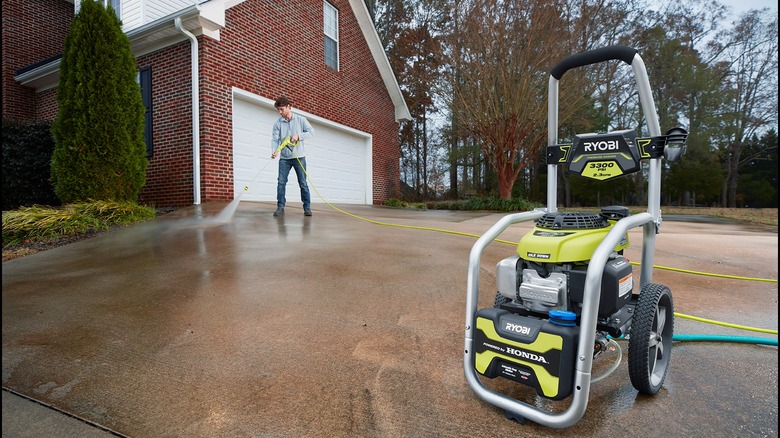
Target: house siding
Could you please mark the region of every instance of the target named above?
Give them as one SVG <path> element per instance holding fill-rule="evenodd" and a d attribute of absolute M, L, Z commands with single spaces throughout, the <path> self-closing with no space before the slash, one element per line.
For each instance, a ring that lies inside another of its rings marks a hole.
<path fill-rule="evenodd" d="M 121 4 L 121 9 L 120 13 L 122 24 L 122 29 L 125 33 L 135 28 L 139 27 L 145 23 L 144 16 L 144 5 L 142 0 L 123 0 Z"/>
<path fill-rule="evenodd" d="M 201 198 L 202 202 L 230 200 L 234 197 L 232 135 L 232 88 L 236 87 L 270 99 L 285 93 L 297 108 L 373 135 L 373 202 L 380 204 L 390 197 L 399 195 L 399 168 L 398 125 L 394 118 L 394 107 L 349 5 L 346 1 L 334 1 L 335 6 L 349 13 L 340 13 L 341 71 L 334 71 L 324 65 L 321 0 L 306 0 L 298 3 L 246 1 L 226 11 L 226 25 L 217 41 L 207 37 L 199 37 Z M 139 58 L 139 67 L 152 66 L 154 138 L 154 153 L 147 174 L 147 183 L 142 192 L 142 201 L 159 205 L 179 205 L 191 203 L 193 198 L 192 165 L 191 101 L 189 41 Z"/>
<path fill-rule="evenodd" d="M 191 0 L 167 0 L 161 1 L 139 0 L 122 0 L 122 28 L 124 32 L 128 32 L 134 29 L 191 6 L 195 3 Z M 198 1 L 200 4 L 203 0 Z"/>
<path fill-rule="evenodd" d="M 53 93 L 47 93 L 47 96 L 37 96 L 34 90 L 17 84 L 14 79 L 18 69 L 62 53 L 64 49 L 64 41 L 69 31 L 74 15 L 74 5 L 63 0 L 2 0 L 2 114 L 4 120 L 21 121 L 52 120 L 56 114 L 56 102 L 54 112 L 51 107 Z"/>

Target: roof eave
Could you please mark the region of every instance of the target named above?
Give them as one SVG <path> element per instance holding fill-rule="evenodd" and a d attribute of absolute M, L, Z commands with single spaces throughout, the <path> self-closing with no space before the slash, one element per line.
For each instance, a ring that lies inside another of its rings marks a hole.
<path fill-rule="evenodd" d="M 185 9 L 161 18 L 127 32 L 133 54 L 137 57 L 188 39 L 188 38 L 174 27 L 174 19 L 178 17 L 182 18 L 183 26 L 196 35 L 200 35 L 204 33 L 203 23 L 197 6 L 193 5 Z M 56 87 L 59 82 L 59 74 L 61 57 L 50 62 L 19 74 L 14 77 L 16 82 L 26 87 L 33 88 L 37 93 Z"/>

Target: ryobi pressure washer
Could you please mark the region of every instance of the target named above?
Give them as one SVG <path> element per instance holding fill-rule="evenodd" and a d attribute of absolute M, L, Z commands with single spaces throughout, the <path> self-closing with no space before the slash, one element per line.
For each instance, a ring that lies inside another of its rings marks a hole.
<path fill-rule="evenodd" d="M 505 410 L 507 416 L 521 422 L 527 419 L 555 428 L 568 427 L 580 420 L 585 411 L 589 395 L 593 359 L 606 349 L 612 338 L 629 338 L 628 363 L 631 383 L 641 393 L 654 394 L 661 388 L 668 370 L 673 330 L 673 303 L 671 291 L 664 285 L 651 283 L 655 237 L 661 226 L 660 197 L 661 160 L 678 160 L 684 152 L 687 132 L 678 126 L 662 136 L 644 64 L 636 50 L 625 46 L 610 46 L 570 56 L 555 65 L 549 78 L 547 167 L 548 171 L 547 206 L 543 209 L 505 216 L 480 237 L 471 250 L 468 270 L 464 363 L 467 382 L 481 398 Z M 571 144 L 558 144 L 558 82 L 569 69 L 617 59 L 631 65 L 637 82 L 640 100 L 650 136 L 642 139 L 632 130 L 576 135 Z M 600 213 L 557 212 L 557 168 L 562 165 L 568 173 L 603 181 L 641 171 L 643 159 L 648 161 L 648 212 L 630 215 L 627 207 L 614 206 L 601 209 Z M 519 240 L 516 253 L 498 263 L 496 269 L 497 290 L 494 307 L 478 309 L 478 291 L 481 253 L 510 224 L 535 220 L 535 227 Z M 539 396 L 555 400 L 573 397 L 567 409 L 554 413 L 509 397 L 487 388 L 479 376 L 490 378 L 501 377 L 533 387 Z M 635 290 L 633 268 L 622 252 L 629 246 L 628 229 L 643 226 L 644 237 L 639 291 Z"/>

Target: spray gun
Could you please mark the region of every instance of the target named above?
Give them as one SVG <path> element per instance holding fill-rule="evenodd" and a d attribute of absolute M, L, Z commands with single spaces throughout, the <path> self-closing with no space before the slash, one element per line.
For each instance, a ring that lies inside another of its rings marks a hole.
<path fill-rule="evenodd" d="M 298 145 L 298 141 L 294 142 L 291 141 L 291 136 L 287 136 L 273 154 L 272 153 L 271 159 L 275 159 L 275 155 L 288 146 L 296 147 Z M 261 173 L 270 162 L 269 160 L 264 167 L 257 173 L 250 183 Z M 249 187 L 248 185 L 244 187 L 244 191 L 248 191 Z"/>
<path fill-rule="evenodd" d="M 276 150 L 272 155 L 271 159 L 275 159 L 275 155 L 282 151 L 285 147 L 290 146 L 294 147 L 298 145 L 298 141 L 294 142 L 291 141 L 291 137 L 287 136 Z"/>

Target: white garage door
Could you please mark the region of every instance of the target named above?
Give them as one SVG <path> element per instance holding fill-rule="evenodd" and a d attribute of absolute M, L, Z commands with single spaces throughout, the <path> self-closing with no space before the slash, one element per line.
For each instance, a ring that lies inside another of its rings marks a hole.
<path fill-rule="evenodd" d="M 371 145 L 371 136 L 355 130 L 300 111 L 293 107 L 293 111 L 306 116 L 315 131 L 315 135 L 306 141 L 306 157 L 312 203 L 327 201 L 333 203 L 372 204 Z M 271 160 L 271 133 L 273 124 L 279 117 L 272 101 L 238 90 L 234 90 L 233 109 L 233 156 L 234 184 L 236 196 L 243 191 L 242 200 L 255 201 L 276 201 L 276 190 L 278 170 L 278 160 Z M 286 195 L 288 203 L 301 202 L 295 171 L 291 170 L 288 181 Z"/>

